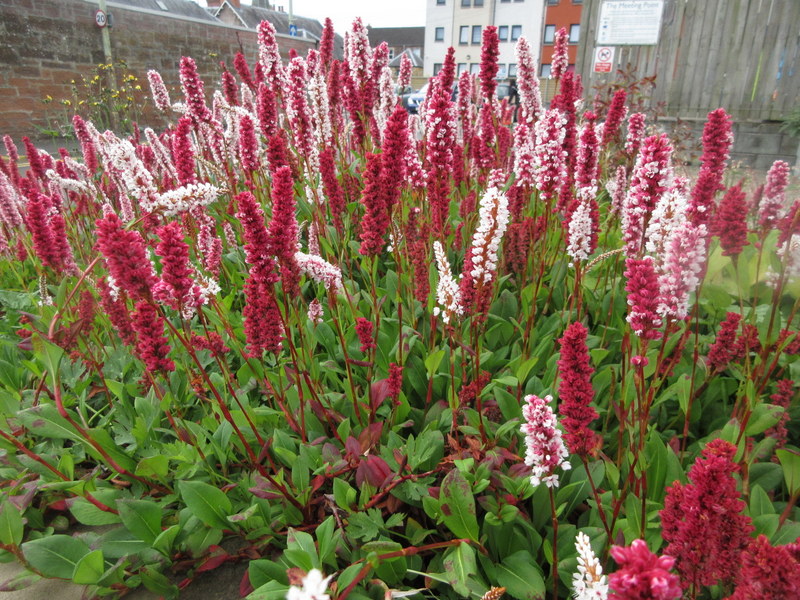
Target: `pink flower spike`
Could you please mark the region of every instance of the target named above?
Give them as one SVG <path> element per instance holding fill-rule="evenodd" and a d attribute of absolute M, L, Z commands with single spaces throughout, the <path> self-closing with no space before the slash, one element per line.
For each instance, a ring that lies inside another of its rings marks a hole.
<path fill-rule="evenodd" d="M 497 84 L 496 77 L 499 69 L 498 60 L 500 54 L 499 47 L 499 40 L 496 26 L 490 25 L 483 29 L 482 39 L 481 58 L 479 77 L 483 98 L 487 101 L 494 96 Z"/>
<path fill-rule="evenodd" d="M 590 405 L 594 396 L 590 378 L 595 371 L 590 364 L 588 349 L 586 345 L 588 330 L 579 322 L 574 322 L 568 326 L 559 342 L 561 346 L 561 354 L 558 361 L 559 385 L 559 412 L 563 417 L 562 423 L 566 432 L 566 439 L 570 452 L 584 457 L 596 454 L 602 441 L 598 434 L 589 429 L 589 424 L 599 416 L 596 410 Z"/>
<path fill-rule="evenodd" d="M 771 229 L 780 219 L 783 215 L 785 199 L 785 192 L 788 182 L 790 171 L 790 166 L 784 161 L 779 160 L 774 162 L 767 174 L 767 179 L 763 193 L 763 197 L 759 205 L 758 218 L 758 222 L 761 227 L 766 230 Z"/>
<path fill-rule="evenodd" d="M 686 484 L 676 481 L 667 490 L 664 509 L 660 512 L 663 538 L 668 544 L 664 552 L 673 557 L 684 588 L 714 585 L 720 582 L 728 584 L 733 582 L 739 569 L 741 553 L 748 545 L 750 534 L 754 529 L 750 518 L 743 513 L 746 505 L 740 496 L 734 476 L 741 469 L 733 460 L 737 450 L 735 445 L 720 439 L 715 439 L 707 444 L 687 475 L 691 483 Z"/>
<path fill-rule="evenodd" d="M 662 320 L 657 311 L 659 290 L 658 279 L 652 258 L 646 255 L 641 260 L 626 258 L 626 270 L 624 275 L 627 279 L 626 289 L 628 293 L 627 302 L 629 307 L 627 321 L 636 335 L 646 340 L 659 339 L 663 336 L 659 329 L 662 324 Z"/>
<path fill-rule="evenodd" d="M 136 309 L 132 316 L 132 323 L 137 335 L 136 347 L 139 358 L 143 361 L 148 372 L 153 373 L 174 371 L 175 367 L 174 363 L 168 356 L 170 349 L 167 338 L 164 334 L 165 321 L 152 304 L 143 300 L 136 303 Z"/>
<path fill-rule="evenodd" d="M 721 189 L 725 166 L 733 142 L 732 123 L 730 116 L 721 108 L 708 113 L 708 120 L 703 131 L 703 153 L 700 160 L 702 165 L 695 185 L 692 191 L 689 209 L 689 216 L 694 224 L 707 224 L 716 208 L 715 197 L 716 193 Z"/>
<path fill-rule="evenodd" d="M 518 71 L 517 83 L 519 98 L 519 122 L 525 124 L 532 129 L 543 111 L 537 66 L 532 54 L 530 45 L 523 35 L 517 42 L 515 53 L 517 59 Z"/>
<path fill-rule="evenodd" d="M 569 43 L 569 35 L 566 28 L 561 27 L 555 34 L 550 77 L 559 80 L 566 72 L 569 65 L 568 49 Z"/>
<path fill-rule="evenodd" d="M 154 70 L 148 70 L 147 75 L 151 89 L 151 93 L 154 104 L 158 110 L 164 112 L 170 110 L 172 104 L 170 99 L 169 94 L 160 74 Z"/>
<path fill-rule="evenodd" d="M 610 553 L 618 565 L 618 569 L 609 575 L 609 586 L 612 590 L 608 600 L 675 600 L 683 596 L 678 576 L 669 572 L 674 564 L 674 559 L 669 556 L 658 556 L 650 552 L 645 542 L 638 538 L 628 547 L 612 546 Z"/>
<path fill-rule="evenodd" d="M 567 461 L 569 455 L 557 425 L 557 419 L 550 405 L 553 397 L 549 396 L 542 398 L 535 395 L 527 395 L 522 411 L 525 421 L 520 428 L 521 432 L 525 435 L 526 451 L 525 464 L 533 469 L 530 479 L 531 484 L 535 487 L 543 483 L 550 488 L 559 487 L 559 477 L 555 469 L 570 470 L 572 465 Z"/>
<path fill-rule="evenodd" d="M 378 348 L 373 338 L 373 331 L 374 327 L 372 322 L 359 316 L 356 320 L 356 332 L 359 339 L 361 352 L 369 352 L 371 349 Z"/>
<path fill-rule="evenodd" d="M 626 140 L 625 151 L 629 156 L 633 156 L 637 154 L 644 136 L 646 115 L 643 113 L 632 113 L 628 120 L 628 130 Z"/>

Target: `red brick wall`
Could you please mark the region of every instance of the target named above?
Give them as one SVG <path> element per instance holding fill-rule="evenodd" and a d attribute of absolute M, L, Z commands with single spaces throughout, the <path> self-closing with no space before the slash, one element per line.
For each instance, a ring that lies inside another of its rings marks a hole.
<path fill-rule="evenodd" d="M 71 97 L 71 81 L 81 75 L 88 76 L 92 68 L 104 61 L 100 29 L 93 23 L 97 5 L 80 0 L 0 0 L 0 135 L 8 134 L 18 141 L 23 135 L 36 136 L 38 127 L 47 127 L 47 117 L 62 112 L 58 104 L 42 104 L 42 99 L 49 95 L 56 99 Z M 112 54 L 115 60 L 124 60 L 147 91 L 146 70 L 157 69 L 172 92 L 173 101 L 180 99 L 178 69 L 181 56 L 193 56 L 206 83 L 208 95 L 217 87 L 220 60 L 226 60 L 230 67 L 236 51 L 243 51 L 253 66 L 257 55 L 256 32 L 171 18 L 110 7 L 115 22 L 111 32 Z M 279 36 L 281 51 L 286 57 L 293 46 L 302 56 L 313 44 L 305 40 Z"/>

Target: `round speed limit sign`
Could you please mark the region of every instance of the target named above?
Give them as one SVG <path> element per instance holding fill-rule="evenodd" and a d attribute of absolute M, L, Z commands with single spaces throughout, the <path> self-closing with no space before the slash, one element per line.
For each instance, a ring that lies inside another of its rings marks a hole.
<path fill-rule="evenodd" d="M 106 13 L 102 10 L 97 10 L 95 14 L 95 21 L 98 27 L 102 28 L 107 26 L 107 17 Z"/>

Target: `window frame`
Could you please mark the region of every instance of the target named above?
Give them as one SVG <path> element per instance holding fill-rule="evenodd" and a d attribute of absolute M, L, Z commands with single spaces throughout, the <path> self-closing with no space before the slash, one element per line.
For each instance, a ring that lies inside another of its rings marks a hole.
<path fill-rule="evenodd" d="M 569 44 L 578 44 L 580 39 L 580 23 L 576 24 L 571 24 L 569 31 Z M 573 38 L 573 30 L 577 27 L 577 35 Z"/>
<path fill-rule="evenodd" d="M 459 31 L 459 45 L 469 45 L 470 41 L 470 25 L 461 25 Z"/>
<path fill-rule="evenodd" d="M 471 36 L 471 45 L 481 45 L 482 41 L 482 25 L 472 25 Z M 476 38 L 476 32 L 477 34 L 477 41 Z"/>
<path fill-rule="evenodd" d="M 433 68 L 433 76 L 437 76 L 441 70 L 443 66 L 443 63 L 434 63 Z"/>
<path fill-rule="evenodd" d="M 556 31 L 556 24 L 545 24 L 543 35 L 543 45 L 553 45 Z M 548 31 L 551 31 L 551 34 L 548 41 Z"/>
<path fill-rule="evenodd" d="M 434 32 L 434 41 L 437 42 L 444 42 L 445 32 L 445 28 L 443 27 L 435 27 Z"/>
<path fill-rule="evenodd" d="M 446 4 L 446 0 L 436 0 L 436 5 L 439 6 L 443 6 Z"/>
<path fill-rule="evenodd" d="M 484 6 L 484 0 L 473 0 L 473 7 L 479 8 Z"/>
<path fill-rule="evenodd" d="M 464 8 L 471 8 L 472 5 L 471 0 L 461 0 L 461 7 Z"/>
<path fill-rule="evenodd" d="M 502 25 L 498 27 L 498 38 L 500 42 L 507 42 L 509 38 L 509 29 L 510 29 L 508 25 Z M 505 34 L 504 36 L 503 31 Z"/>
<path fill-rule="evenodd" d="M 550 78 L 552 66 L 551 63 L 542 63 L 540 66 L 540 70 L 539 77 L 542 78 Z M 546 67 L 546 71 L 545 73 L 545 69 Z"/>
<path fill-rule="evenodd" d="M 480 63 L 470 63 L 469 68 L 470 75 L 471 74 L 473 74 L 478 75 L 480 71 Z"/>
<path fill-rule="evenodd" d="M 511 42 L 517 41 L 523 35 L 522 30 L 522 25 L 512 25 L 510 30 L 510 34 L 509 38 Z M 514 35 L 516 31 L 516 36 Z"/>

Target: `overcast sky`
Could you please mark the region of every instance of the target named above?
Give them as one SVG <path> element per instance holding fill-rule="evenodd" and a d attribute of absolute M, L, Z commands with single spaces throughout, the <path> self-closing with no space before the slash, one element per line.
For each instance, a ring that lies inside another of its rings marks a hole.
<path fill-rule="evenodd" d="M 354 19 L 360 15 L 365 25 L 382 27 L 425 26 L 425 0 L 405 0 L 400 3 L 391 3 L 378 0 L 293 0 L 293 10 L 296 15 L 313 18 L 323 22 L 326 17 L 331 17 L 336 32 L 342 34 L 347 30 Z M 271 6 L 282 6 L 288 13 L 289 7 L 289 0 L 271 0 Z M 206 5 L 205 0 L 196 0 L 200 5 Z M 251 0 L 242 0 L 242 4 L 251 4 Z"/>

